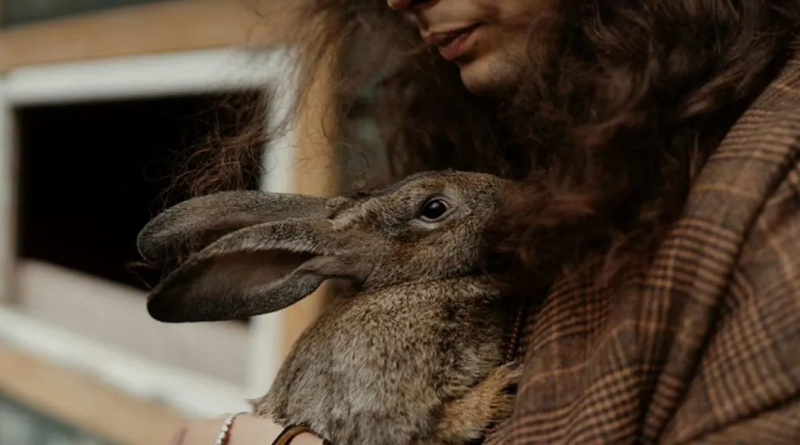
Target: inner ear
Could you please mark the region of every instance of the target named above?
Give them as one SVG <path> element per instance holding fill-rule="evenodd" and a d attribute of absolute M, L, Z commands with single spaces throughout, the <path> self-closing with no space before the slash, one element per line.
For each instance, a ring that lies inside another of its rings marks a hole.
<path fill-rule="evenodd" d="M 194 261 L 190 260 L 171 274 L 151 293 L 148 303 L 148 311 L 154 319 L 165 322 L 213 321 L 243 319 L 281 309 L 300 299 L 315 289 L 324 278 L 316 275 L 297 273 L 297 269 L 316 256 L 309 253 L 301 253 L 276 249 L 259 251 L 236 251 L 219 254 Z M 298 275 L 288 282 L 287 276 Z"/>

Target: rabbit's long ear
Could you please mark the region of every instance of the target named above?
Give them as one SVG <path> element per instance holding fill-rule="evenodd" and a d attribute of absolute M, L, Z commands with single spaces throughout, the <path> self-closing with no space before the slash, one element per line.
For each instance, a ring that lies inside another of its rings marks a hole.
<path fill-rule="evenodd" d="M 322 217 L 326 212 L 326 199 L 300 195 L 271 193 L 252 191 L 234 191 L 214 194 L 188 200 L 171 207 L 150 221 L 140 232 L 137 242 L 140 254 L 147 261 L 158 262 L 190 252 L 199 250 L 225 235 L 243 228 L 271 221 L 303 217 Z"/>
<path fill-rule="evenodd" d="M 323 219 L 295 219 L 249 227 L 225 236 L 212 244 L 174 271 L 153 290 L 148 301 L 148 310 L 151 316 L 159 321 L 175 323 L 240 319 L 276 311 L 289 306 L 315 291 L 322 282 L 333 277 L 351 279 L 357 281 L 363 280 L 370 271 L 366 265 L 347 255 L 343 232 L 333 235 L 330 222 Z"/>

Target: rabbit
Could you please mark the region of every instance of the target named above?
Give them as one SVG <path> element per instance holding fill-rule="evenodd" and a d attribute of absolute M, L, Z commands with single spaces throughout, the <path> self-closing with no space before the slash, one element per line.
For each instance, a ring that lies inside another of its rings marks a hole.
<path fill-rule="evenodd" d="M 157 216 L 139 233 L 139 251 L 147 261 L 156 262 L 199 248 L 155 287 L 149 295 L 147 306 L 150 316 L 162 322 L 177 323 L 241 319 L 284 309 L 313 292 L 327 279 L 338 279 L 353 285 L 353 293 L 338 297 L 301 335 L 280 368 L 266 396 L 251 401 L 254 412 L 280 424 L 305 426 L 336 445 L 466 444 L 481 439 L 488 428 L 510 417 L 514 403 L 513 389 L 520 377 L 520 367 L 507 358 L 516 311 L 503 298 L 489 276 L 481 271 L 482 231 L 493 215 L 506 180 L 492 175 L 457 171 L 431 171 L 418 174 L 366 196 L 331 198 L 260 192 L 224 192 L 185 201 Z"/>

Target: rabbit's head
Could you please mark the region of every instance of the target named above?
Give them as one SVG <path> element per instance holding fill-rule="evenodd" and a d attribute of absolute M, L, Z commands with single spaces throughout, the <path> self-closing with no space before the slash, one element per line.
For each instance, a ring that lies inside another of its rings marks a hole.
<path fill-rule="evenodd" d="M 391 287 L 405 283 L 453 278 L 476 273 L 480 266 L 483 229 L 494 214 L 503 184 L 501 179 L 485 174 L 445 171 L 421 173 L 365 197 L 328 199 L 288 194 L 253 192 L 226 192 L 189 200 L 169 209 L 154 219 L 142 231 L 138 239 L 140 253 L 148 261 L 162 261 L 181 252 L 196 250 L 151 292 L 147 309 L 154 318 L 167 322 L 214 321 L 248 317 L 280 310 L 309 295 L 326 279 L 341 278 L 352 281 L 363 290 Z"/>

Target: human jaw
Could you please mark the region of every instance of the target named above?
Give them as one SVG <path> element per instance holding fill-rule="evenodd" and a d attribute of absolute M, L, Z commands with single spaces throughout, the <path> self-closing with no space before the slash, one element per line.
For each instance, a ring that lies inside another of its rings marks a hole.
<path fill-rule="evenodd" d="M 463 83 L 472 93 L 484 95 L 509 86 L 515 82 L 521 70 L 520 65 L 525 57 L 530 28 L 535 19 L 547 10 L 544 6 L 552 4 L 553 0 L 435 0 L 405 8 L 405 12 L 412 14 L 424 40 L 438 49 L 441 56 L 459 67 Z"/>

